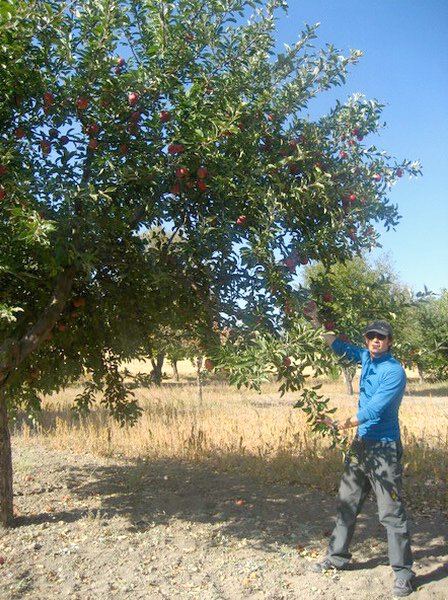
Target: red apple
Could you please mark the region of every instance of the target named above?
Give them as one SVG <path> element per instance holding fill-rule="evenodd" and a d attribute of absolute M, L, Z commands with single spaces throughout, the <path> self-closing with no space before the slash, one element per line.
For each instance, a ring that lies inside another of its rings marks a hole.
<path fill-rule="evenodd" d="M 288 357 L 284 357 L 283 360 L 283 365 L 286 367 L 290 367 L 292 363 L 291 359 Z"/>
<path fill-rule="evenodd" d="M 197 169 L 197 176 L 199 179 L 203 179 L 207 178 L 208 174 L 208 170 L 207 167 L 203 166 L 202 166 Z"/>
<path fill-rule="evenodd" d="M 365 137 L 361 134 L 359 135 L 357 135 L 357 139 L 358 141 L 362 141 L 364 138 Z"/>
<path fill-rule="evenodd" d="M 210 371 L 214 369 L 214 362 L 210 359 L 206 359 L 204 363 L 205 368 Z"/>
<path fill-rule="evenodd" d="M 348 196 L 348 200 L 352 203 L 354 203 L 355 202 L 357 198 L 356 194 L 351 194 Z"/>
<path fill-rule="evenodd" d="M 52 105 L 54 102 L 54 94 L 53 94 L 50 92 L 45 92 L 43 95 L 44 104 L 48 107 Z"/>
<path fill-rule="evenodd" d="M 185 148 L 186 147 L 182 144 L 172 144 L 168 146 L 168 153 L 174 155 L 184 152 Z"/>
<path fill-rule="evenodd" d="M 128 102 L 130 106 L 134 106 L 138 101 L 139 99 L 139 95 L 137 92 L 133 91 L 128 94 Z"/>
<path fill-rule="evenodd" d="M 309 257 L 306 255 L 302 255 L 300 256 L 299 257 L 299 262 L 303 265 L 304 265 L 308 264 L 309 260 Z"/>
<path fill-rule="evenodd" d="M 23 100 L 23 97 L 19 95 L 15 95 L 14 98 L 14 103 L 16 107 L 18 107 L 22 104 Z"/>
<path fill-rule="evenodd" d="M 88 148 L 92 150 L 96 150 L 98 148 L 99 144 L 99 140 L 95 138 L 91 138 L 88 143 Z"/>
<path fill-rule="evenodd" d="M 328 331 L 333 331 L 336 327 L 334 321 L 328 321 L 324 324 L 324 328 Z"/>
<path fill-rule="evenodd" d="M 76 101 L 76 107 L 80 110 L 86 110 L 89 104 L 89 99 L 85 97 L 79 97 Z"/>
<path fill-rule="evenodd" d="M 343 159 L 347 158 L 348 155 L 346 151 L 342 150 L 341 150 L 339 154 L 340 158 Z"/>
<path fill-rule="evenodd" d="M 363 197 L 361 198 L 360 199 L 360 203 L 364 204 L 368 202 L 368 199 L 364 197 Z"/>
<path fill-rule="evenodd" d="M 72 304 L 77 308 L 84 306 L 85 306 L 86 302 L 86 299 L 83 297 L 78 297 L 73 299 Z"/>
<path fill-rule="evenodd" d="M 183 178 L 188 176 L 189 174 L 189 169 L 186 167 L 180 167 L 176 169 L 176 177 L 179 178 Z"/>
<path fill-rule="evenodd" d="M 91 123 L 86 126 L 86 132 L 89 136 L 93 136 L 97 134 L 100 130 L 100 126 L 96 123 Z"/>
<path fill-rule="evenodd" d="M 51 138 L 57 138 L 59 134 L 59 131 L 57 129 L 53 128 L 52 128 L 50 129 L 49 130 L 49 134 Z"/>
<path fill-rule="evenodd" d="M 361 133 L 360 129 L 356 128 L 352 129 L 352 135 L 356 136 L 361 135 Z"/>
<path fill-rule="evenodd" d="M 292 164 L 288 165 L 289 172 L 292 174 L 299 174 L 300 172 L 300 167 L 297 165 Z"/>
<path fill-rule="evenodd" d="M 57 327 L 59 332 L 64 332 L 66 329 L 66 325 L 63 323 L 59 323 Z"/>
<path fill-rule="evenodd" d="M 241 225 L 245 225 L 246 223 L 246 216 L 244 215 L 240 215 L 236 220 L 236 224 Z"/>
<path fill-rule="evenodd" d="M 133 111 L 130 116 L 129 118 L 131 122 L 137 123 L 140 119 L 141 115 L 141 112 L 139 111 Z"/>
<path fill-rule="evenodd" d="M 62 136 L 59 140 L 61 144 L 66 145 L 69 141 L 69 140 L 68 136 Z"/>
<path fill-rule="evenodd" d="M 41 147 L 42 153 L 45 156 L 49 154 L 51 150 L 51 143 L 47 140 L 42 140 L 39 142 Z"/>
<path fill-rule="evenodd" d="M 16 138 L 18 139 L 22 139 L 26 134 L 26 133 L 23 129 L 19 128 L 16 128 L 15 133 Z"/>
<path fill-rule="evenodd" d="M 171 119 L 171 115 L 169 111 L 163 110 L 159 112 L 159 118 L 162 123 L 166 123 L 167 122 Z"/>
<path fill-rule="evenodd" d="M 333 296 L 331 292 L 325 292 L 322 296 L 323 301 L 329 303 L 333 301 Z"/>
<path fill-rule="evenodd" d="M 267 115 L 267 119 L 269 122 L 273 122 L 274 120 L 274 115 L 271 113 Z"/>
<path fill-rule="evenodd" d="M 170 192 L 174 195 L 179 195 L 181 191 L 180 184 L 177 182 L 175 182 L 171 187 Z"/>
<path fill-rule="evenodd" d="M 129 152 L 129 148 L 127 144 L 123 143 L 119 145 L 119 150 L 122 155 L 127 155 Z"/>
<path fill-rule="evenodd" d="M 199 191 L 204 192 L 207 190 L 207 183 L 203 180 L 201 179 L 197 181 L 197 187 Z"/>
<path fill-rule="evenodd" d="M 293 257 L 289 257 L 284 260 L 284 264 L 286 267 L 291 273 L 295 271 L 296 269 L 297 263 L 295 258 Z"/>
<path fill-rule="evenodd" d="M 374 181 L 378 182 L 381 181 L 382 178 L 380 174 L 374 174 L 373 177 Z"/>
<path fill-rule="evenodd" d="M 5 165 L 0 164 L 0 177 L 4 176 L 7 172 L 8 169 L 7 168 Z"/>
<path fill-rule="evenodd" d="M 119 75 L 122 71 L 121 67 L 120 66 L 116 66 L 114 69 L 114 73 L 117 75 Z"/>
<path fill-rule="evenodd" d="M 116 62 L 118 66 L 119 67 L 120 67 L 124 66 L 125 62 L 126 62 L 124 58 L 120 56 L 118 58 L 117 56 Z"/>
<path fill-rule="evenodd" d="M 402 168 L 398 168 L 395 173 L 396 176 L 400 178 L 404 175 L 404 170 Z"/>

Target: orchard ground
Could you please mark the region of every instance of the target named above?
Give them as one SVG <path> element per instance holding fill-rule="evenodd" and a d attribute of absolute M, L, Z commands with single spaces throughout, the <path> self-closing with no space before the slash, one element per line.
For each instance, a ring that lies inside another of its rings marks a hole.
<path fill-rule="evenodd" d="M 181 384 L 167 379 L 161 389 L 143 387 L 144 377 L 130 380 L 145 412 L 134 429 L 118 428 L 99 408 L 87 419 L 75 421 L 68 408 L 77 388 L 45 400 L 46 411 L 40 426 L 31 425 L 25 415 L 18 415 L 13 440 L 17 528 L 0 532 L 0 584 L 4 600 L 63 598 L 76 600 L 125 599 L 292 599 L 307 598 L 380 600 L 391 597 L 392 576 L 387 559 L 386 534 L 377 519 L 374 500 L 367 500 L 353 543 L 354 560 L 350 570 L 318 576 L 308 570 L 311 562 L 323 556 L 334 520 L 335 494 L 341 468 L 341 456 L 308 434 L 302 413 L 292 409 L 293 396 L 279 397 L 274 386 L 265 386 L 261 395 L 232 389 L 211 377 L 206 381 L 202 403 L 197 399 L 193 371 L 181 371 Z M 414 598 L 445 600 L 448 596 L 447 426 L 448 386 L 410 384 L 401 411 L 406 450 L 404 462 L 406 496 L 410 514 L 418 588 Z M 352 412 L 356 397 L 345 396 L 343 382 L 323 381 L 323 389 L 339 408 L 341 417 Z M 143 365 L 132 364 L 130 371 L 136 374 Z"/>

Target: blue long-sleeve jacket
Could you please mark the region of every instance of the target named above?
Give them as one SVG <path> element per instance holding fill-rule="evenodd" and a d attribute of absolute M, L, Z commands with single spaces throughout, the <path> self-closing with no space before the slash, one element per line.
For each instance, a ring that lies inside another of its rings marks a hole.
<path fill-rule="evenodd" d="M 339 355 L 345 355 L 349 361 L 362 364 L 360 383 L 360 393 L 357 413 L 356 417 L 360 423 L 358 430 L 358 435 L 367 439 L 382 441 L 394 441 L 400 439 L 400 433 L 398 415 L 406 384 L 406 377 L 404 369 L 398 361 L 388 352 L 376 358 L 372 359 L 368 350 L 363 348 L 351 345 L 336 339 L 332 345 L 332 349 Z"/>

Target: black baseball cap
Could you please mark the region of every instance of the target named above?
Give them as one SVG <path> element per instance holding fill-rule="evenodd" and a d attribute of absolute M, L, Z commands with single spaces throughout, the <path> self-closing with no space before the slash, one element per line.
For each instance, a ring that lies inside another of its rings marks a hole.
<path fill-rule="evenodd" d="M 370 332 L 374 332 L 392 337 L 393 333 L 390 323 L 384 320 L 376 320 L 371 322 L 364 328 L 363 333 L 365 335 Z"/>

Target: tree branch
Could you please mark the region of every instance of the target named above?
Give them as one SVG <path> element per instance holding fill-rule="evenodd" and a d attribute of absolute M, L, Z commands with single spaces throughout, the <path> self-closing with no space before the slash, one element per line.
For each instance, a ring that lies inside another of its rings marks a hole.
<path fill-rule="evenodd" d="M 25 333 L 21 339 L 15 340 L 10 338 L 4 341 L 0 346 L 0 385 L 5 383 L 11 371 L 16 368 L 45 340 L 57 321 L 64 307 L 66 301 L 70 294 L 76 272 L 76 268 L 72 266 L 67 268 L 56 277 L 54 289 L 51 297 L 47 305 L 35 324 Z"/>

